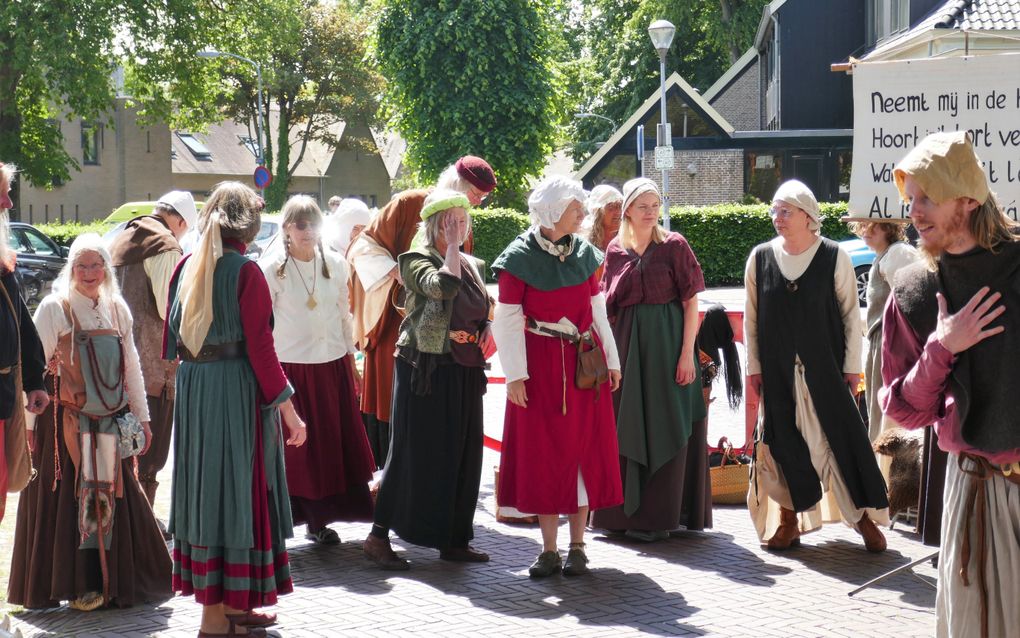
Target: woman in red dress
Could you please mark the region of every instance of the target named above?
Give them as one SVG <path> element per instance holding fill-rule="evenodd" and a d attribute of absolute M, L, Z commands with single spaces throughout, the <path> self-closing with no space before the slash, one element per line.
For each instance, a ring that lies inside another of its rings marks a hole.
<path fill-rule="evenodd" d="M 603 259 L 601 252 L 575 233 L 583 220 L 585 193 L 579 182 L 556 176 L 540 184 L 528 200 L 534 226 L 514 240 L 492 265 L 498 277 L 499 297 L 493 328 L 507 380 L 507 402 L 498 491 L 502 505 L 522 513 L 538 515 L 543 538 L 543 550 L 528 572 L 534 577 L 547 577 L 561 570 L 568 576 L 588 573 L 583 534 L 589 510 L 615 506 L 623 502 L 611 393 L 620 385 L 620 365 L 595 271 Z M 579 390 L 574 383 L 578 336 L 592 338 L 604 351 L 610 378 L 595 389 Z M 570 525 L 570 546 L 565 564 L 556 547 L 559 515 L 567 514 Z"/>

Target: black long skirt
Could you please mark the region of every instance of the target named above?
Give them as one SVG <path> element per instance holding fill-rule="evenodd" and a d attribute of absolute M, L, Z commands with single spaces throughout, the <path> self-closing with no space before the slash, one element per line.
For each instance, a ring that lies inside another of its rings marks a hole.
<path fill-rule="evenodd" d="M 378 495 L 375 516 L 375 524 L 392 530 L 402 539 L 413 544 L 440 549 L 466 547 L 473 537 L 473 519 L 477 503 L 481 473 L 483 445 L 483 397 L 487 382 L 482 369 L 450 364 L 438 365 L 432 373 L 430 393 L 424 396 L 413 393 L 411 380 L 412 365 L 398 357 L 395 362 L 392 420 L 392 447 Z"/>

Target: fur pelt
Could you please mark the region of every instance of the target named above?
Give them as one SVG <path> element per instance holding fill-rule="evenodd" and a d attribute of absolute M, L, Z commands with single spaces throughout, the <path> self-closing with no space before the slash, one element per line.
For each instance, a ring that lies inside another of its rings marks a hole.
<path fill-rule="evenodd" d="M 883 431 L 872 445 L 876 453 L 892 457 L 889 475 L 888 495 L 890 515 L 918 505 L 920 489 L 921 471 L 922 439 L 914 432 L 900 428 L 893 428 Z"/>

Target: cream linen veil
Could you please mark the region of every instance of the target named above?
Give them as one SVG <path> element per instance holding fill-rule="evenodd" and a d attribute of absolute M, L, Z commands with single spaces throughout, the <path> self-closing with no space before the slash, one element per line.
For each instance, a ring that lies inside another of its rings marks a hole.
<path fill-rule="evenodd" d="M 213 280 L 216 264 L 223 254 L 223 246 L 220 223 L 221 211 L 214 211 L 209 218 L 208 226 L 202 234 L 196 249 L 186 265 L 181 277 L 180 292 L 182 309 L 180 331 L 180 337 L 183 344 L 193 356 L 199 352 L 207 335 L 213 319 Z"/>

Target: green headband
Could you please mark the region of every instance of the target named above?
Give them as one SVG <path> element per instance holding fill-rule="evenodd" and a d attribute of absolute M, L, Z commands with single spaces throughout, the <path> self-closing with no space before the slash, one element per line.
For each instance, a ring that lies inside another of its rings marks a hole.
<path fill-rule="evenodd" d="M 435 214 L 451 208 L 459 207 L 467 209 L 471 206 L 467 196 L 459 193 L 458 194 L 438 199 L 427 204 L 422 210 L 420 214 L 421 221 L 424 221 Z"/>

